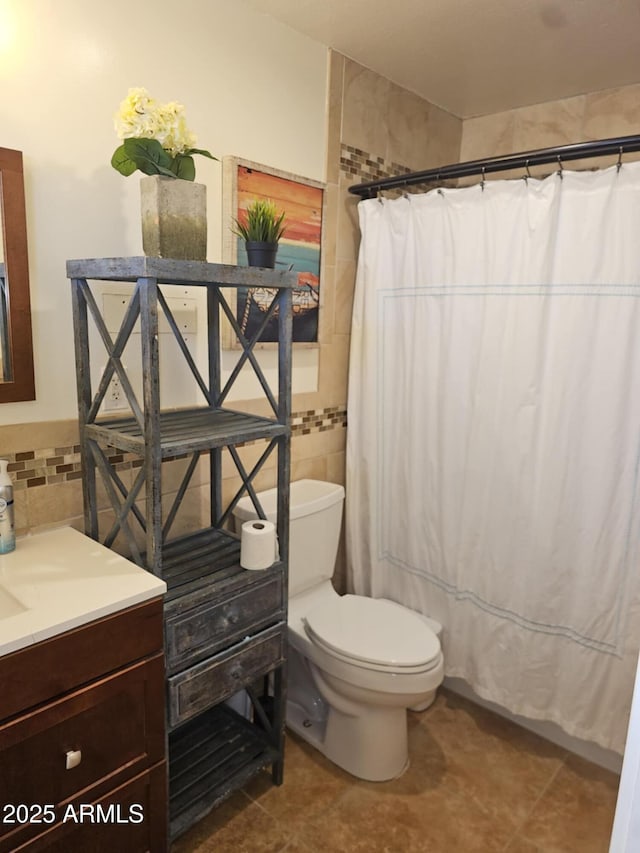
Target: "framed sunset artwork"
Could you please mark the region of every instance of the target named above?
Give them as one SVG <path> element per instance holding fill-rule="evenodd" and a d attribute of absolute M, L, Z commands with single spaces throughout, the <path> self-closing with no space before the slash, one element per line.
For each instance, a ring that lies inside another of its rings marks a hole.
<path fill-rule="evenodd" d="M 224 221 L 223 260 L 227 263 L 248 265 L 244 242 L 231 232 L 233 221 L 256 199 L 271 200 L 285 215 L 286 230 L 280 241 L 276 261 L 276 269 L 291 269 L 299 275 L 293 294 L 293 343 L 298 344 L 317 345 L 320 296 L 320 273 L 323 201 L 324 189 L 321 183 L 296 176 L 235 157 L 224 157 L 223 162 L 223 175 Z M 235 296 L 235 316 L 245 337 L 250 337 L 261 321 L 261 316 L 271 302 L 272 292 L 262 288 L 239 288 Z M 260 339 L 261 344 L 277 343 L 277 320 L 273 320 L 265 329 Z M 233 347 L 236 342 L 232 340 L 226 342 Z"/>

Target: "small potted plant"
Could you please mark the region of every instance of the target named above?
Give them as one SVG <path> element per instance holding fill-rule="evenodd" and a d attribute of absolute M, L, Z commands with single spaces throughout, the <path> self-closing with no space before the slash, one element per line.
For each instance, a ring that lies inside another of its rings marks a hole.
<path fill-rule="evenodd" d="M 265 199 L 255 199 L 247 208 L 242 216 L 234 220 L 235 227 L 231 231 L 245 241 L 249 266 L 256 266 L 268 268 L 274 268 L 279 241 L 285 232 L 285 213 L 277 208 L 273 201 Z"/>

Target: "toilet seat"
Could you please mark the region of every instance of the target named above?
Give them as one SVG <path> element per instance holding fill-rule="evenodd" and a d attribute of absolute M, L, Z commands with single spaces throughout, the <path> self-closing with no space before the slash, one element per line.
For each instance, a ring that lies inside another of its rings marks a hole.
<path fill-rule="evenodd" d="M 441 658 L 440 642 L 433 632 L 415 613 L 392 602 L 360 596 L 346 595 L 314 606 L 304 617 L 305 628 L 310 639 L 330 654 L 346 662 L 368 669 L 406 674 L 424 672 L 438 665 Z"/>

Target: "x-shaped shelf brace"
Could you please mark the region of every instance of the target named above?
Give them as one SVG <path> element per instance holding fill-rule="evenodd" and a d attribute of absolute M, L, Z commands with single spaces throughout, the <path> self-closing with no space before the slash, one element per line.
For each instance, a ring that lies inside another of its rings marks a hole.
<path fill-rule="evenodd" d="M 222 527 L 229 518 L 240 499 L 246 491 L 249 495 L 260 518 L 266 519 L 266 515 L 252 485 L 252 482 L 278 443 L 278 439 L 273 438 L 248 475 L 238 453 L 236 447 L 232 445 L 228 445 L 228 450 L 235 464 L 243 484 L 237 491 L 228 506 L 220 516 L 214 521 L 214 527 Z"/>
<path fill-rule="evenodd" d="M 144 417 L 126 372 L 121 361 L 121 357 L 140 313 L 140 283 L 137 284 L 128 305 L 119 331 L 114 342 L 107 328 L 102 315 L 87 281 L 79 279 L 79 288 L 85 300 L 107 353 L 108 360 L 86 418 L 87 423 L 94 423 L 101 405 L 114 373 L 117 374 L 130 407 L 140 429 L 144 431 Z"/>
<path fill-rule="evenodd" d="M 250 362 L 275 415 L 279 416 L 278 405 L 274 397 L 253 351 L 255 345 L 259 340 L 271 319 L 278 309 L 280 292 L 276 291 L 272 300 L 259 325 L 250 339 L 246 338 L 241 329 L 239 324 L 223 294 L 219 291 L 219 298 L 220 304 L 241 346 L 243 351 L 225 385 L 216 404 L 221 405 L 229 392 L 243 367 L 246 361 Z"/>
<path fill-rule="evenodd" d="M 87 423 L 94 423 L 114 373 L 118 376 L 127 400 L 140 429 L 144 430 L 144 416 L 121 360 L 122 355 L 140 314 L 140 280 L 136 285 L 128 305 L 115 341 L 111 337 L 87 280 L 80 280 L 80 288 L 105 348 L 108 360 L 87 416 Z M 172 332 L 195 380 L 208 404 L 212 406 L 221 406 L 246 362 L 250 363 L 275 415 L 279 414 L 276 400 L 253 351 L 267 325 L 278 309 L 280 292 L 276 290 L 273 298 L 259 325 L 249 340 L 245 337 L 224 295 L 218 290 L 219 302 L 242 348 L 242 352 L 234 368 L 217 399 L 213 398 L 196 365 L 163 294 L 158 286 L 158 300 Z"/>
<path fill-rule="evenodd" d="M 109 461 L 103 450 L 95 440 L 89 440 L 89 447 L 101 476 L 115 516 L 113 524 L 102 543 L 107 547 L 111 547 L 121 529 L 131 550 L 131 554 L 136 563 L 142 566 L 144 562 L 128 519 L 129 513 L 132 512 L 142 531 L 146 533 L 146 523 L 143 515 L 135 503 L 145 480 L 144 468 L 140 468 L 132 488 L 128 490 Z M 229 445 L 228 449 L 240 476 L 243 484 L 237 491 L 228 506 L 214 522 L 214 527 L 222 527 L 228 519 L 245 491 L 250 495 L 259 517 L 267 518 L 251 483 L 262 468 L 277 444 L 277 439 L 272 439 L 249 473 L 244 466 L 234 445 Z M 162 531 L 163 542 L 167 542 L 169 533 L 202 453 L 196 450 L 192 455 L 168 513 Z"/>
<path fill-rule="evenodd" d="M 146 526 L 144 517 L 135 503 L 137 497 L 145 480 L 144 468 L 140 467 L 135 481 L 129 491 L 125 486 L 114 467 L 110 464 L 104 451 L 95 440 L 90 439 L 88 443 L 94 461 L 101 475 L 103 483 L 115 515 L 115 519 L 111 528 L 103 541 L 105 547 L 111 547 L 121 528 L 131 550 L 131 555 L 138 565 L 143 567 L 144 563 L 134 535 L 128 521 L 128 516 L 131 511 L 142 528 L 146 532 Z"/>

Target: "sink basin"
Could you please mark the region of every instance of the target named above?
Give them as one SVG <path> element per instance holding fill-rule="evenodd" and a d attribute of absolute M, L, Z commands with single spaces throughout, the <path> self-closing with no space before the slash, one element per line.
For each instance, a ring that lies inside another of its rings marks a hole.
<path fill-rule="evenodd" d="M 0 584 L 0 620 L 14 616 L 27 610 L 27 608 Z"/>

